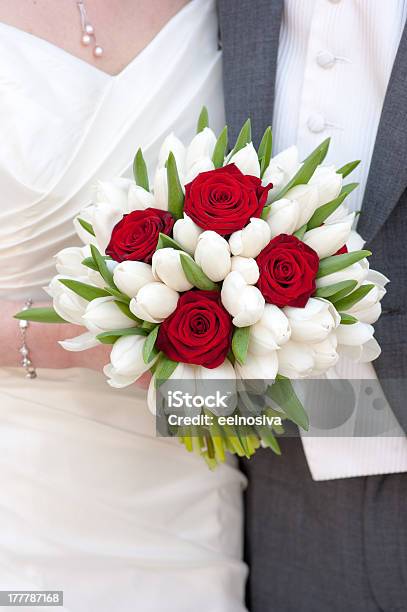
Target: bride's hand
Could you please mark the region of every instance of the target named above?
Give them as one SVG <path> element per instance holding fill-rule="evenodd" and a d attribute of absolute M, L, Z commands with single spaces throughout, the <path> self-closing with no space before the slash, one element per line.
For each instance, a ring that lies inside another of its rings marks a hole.
<path fill-rule="evenodd" d="M 100 370 L 109 362 L 110 346 L 101 345 L 89 350 L 78 352 L 71 352 L 64 350 L 57 341 L 74 337 L 84 332 L 82 327 L 69 324 L 45 324 L 30 322 L 26 339 L 26 343 L 30 351 L 30 357 L 35 368 L 59 368 L 82 367 Z M 18 367 L 21 363 L 21 356 L 19 349 L 22 343 L 19 325 L 19 321 L 12 317 L 22 309 L 22 303 L 0 300 L 0 316 L 1 326 L 0 339 L 1 343 L 0 360 L 0 367 Z M 40 307 L 41 304 L 36 303 L 34 307 Z"/>

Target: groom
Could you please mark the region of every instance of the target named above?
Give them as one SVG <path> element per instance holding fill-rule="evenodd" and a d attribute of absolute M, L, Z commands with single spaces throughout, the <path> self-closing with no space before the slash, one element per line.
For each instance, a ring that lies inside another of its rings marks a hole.
<path fill-rule="evenodd" d="M 355 158 L 363 159 L 358 171 L 361 214 L 358 229 L 373 252 L 371 265 L 392 279 L 375 332 L 383 353 L 373 365 L 400 426 L 400 438 L 370 440 L 369 452 L 363 451 L 362 439 L 335 439 L 328 446 L 320 439 L 306 456 L 300 437 L 282 440 L 282 460 L 267 450 L 259 452 L 243 466 L 249 480 L 246 501 L 246 556 L 251 572 L 247 595 L 250 612 L 394 612 L 407 610 L 407 443 L 403 432 L 407 431 L 407 396 L 402 394 L 407 372 L 407 275 L 406 252 L 407 214 L 407 54 L 406 2 L 339 0 L 218 0 L 221 42 L 223 50 L 226 113 L 232 141 L 248 115 L 252 118 L 255 145 L 267 125 L 273 123 L 276 152 L 298 142 L 302 158 L 327 136 L 332 136 L 331 159 L 340 165 Z M 359 369 L 344 376 L 362 379 Z"/>

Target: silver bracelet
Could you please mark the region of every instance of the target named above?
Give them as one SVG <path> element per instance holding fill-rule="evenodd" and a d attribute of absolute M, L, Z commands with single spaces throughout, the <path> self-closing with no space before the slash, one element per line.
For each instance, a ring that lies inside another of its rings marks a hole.
<path fill-rule="evenodd" d="M 26 343 L 26 338 L 29 326 L 29 321 L 25 320 L 20 320 L 19 325 L 22 343 L 19 351 L 22 357 L 21 361 L 21 365 L 25 370 L 27 378 L 31 379 L 35 379 L 37 376 L 36 370 L 30 358 L 30 352 L 29 348 Z M 32 307 L 33 303 L 31 299 L 27 299 L 22 310 L 27 310 Z"/>

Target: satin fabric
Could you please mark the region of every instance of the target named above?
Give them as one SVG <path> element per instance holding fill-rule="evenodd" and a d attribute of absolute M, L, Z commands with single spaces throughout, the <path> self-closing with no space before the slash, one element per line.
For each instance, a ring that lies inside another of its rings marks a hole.
<path fill-rule="evenodd" d="M 39 370 L 37 380 L 26 380 L 20 368 L 0 369 L 0 589 L 64 589 L 64 610 L 75 612 L 169 612 L 243 612 L 246 568 L 242 561 L 242 491 L 246 482 L 233 463 L 211 472 L 199 457 L 186 452 L 177 441 L 155 437 L 155 419 L 147 410 L 144 391 L 132 387 L 124 390 L 110 389 L 101 373 L 81 369 Z M 142 145 L 148 164 L 154 161 L 163 138 L 172 130 L 185 140 L 193 137 L 198 113 L 204 103 L 209 108 L 212 126 L 219 131 L 224 120 L 220 54 L 218 50 L 216 10 L 213 0 L 192 0 L 118 76 L 112 77 L 47 42 L 0 23 L 0 109 L 3 131 L 0 141 L 0 298 L 7 299 L 44 298 L 41 288 L 54 274 L 52 257 L 60 248 L 77 243 L 71 220 L 90 200 L 95 180 L 130 175 L 134 152 Z"/>

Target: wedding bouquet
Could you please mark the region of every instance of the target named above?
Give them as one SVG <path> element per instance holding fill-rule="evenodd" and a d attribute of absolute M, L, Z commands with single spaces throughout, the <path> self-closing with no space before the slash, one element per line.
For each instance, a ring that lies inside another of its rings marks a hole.
<path fill-rule="evenodd" d="M 290 379 L 317 377 L 335 365 L 341 353 L 357 361 L 371 361 L 381 353 L 372 326 L 380 315 L 386 277 L 370 269 L 362 239 L 352 228 L 356 214 L 350 213 L 345 199 L 357 185 L 343 180 L 359 164 L 356 160 L 339 169 L 323 165 L 330 141 L 326 140 L 301 163 L 295 145 L 272 158 L 272 128 L 267 128 L 257 152 L 252 144 L 249 119 L 245 124 L 229 154 L 226 126 L 217 138 L 208 125 L 207 110 L 202 109 L 196 135 L 186 148 L 173 134 L 166 138 L 161 148 L 152 187 L 141 149 L 134 158 L 134 181 L 121 178 L 97 184 L 93 205 L 86 207 L 73 223 L 85 246 L 65 248 L 56 255 L 57 273 L 46 290 L 53 299 L 53 308 L 24 310 L 17 318 L 47 322 L 68 322 L 84 326 L 87 330 L 78 337 L 60 342 L 65 349 L 78 352 L 101 343 L 111 345 L 110 362 L 103 370 L 111 387 L 129 386 L 149 370 L 152 374 L 147 404 L 155 411 L 156 389 L 167 380 L 228 380 L 232 385 L 254 379 L 268 382 L 263 391 L 263 413 L 288 419 L 307 429 L 308 416 L 293 390 Z M 224 425 L 215 419 L 198 431 L 184 427 L 178 432 L 187 449 L 199 452 L 211 466 L 225 459 L 225 450 L 250 457 L 261 444 L 280 452 L 275 434 L 281 432 L 281 425 Z M 237 391 L 232 411 L 243 410 Z"/>

